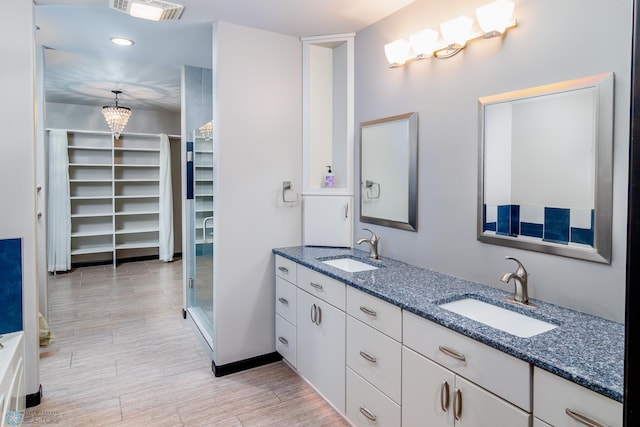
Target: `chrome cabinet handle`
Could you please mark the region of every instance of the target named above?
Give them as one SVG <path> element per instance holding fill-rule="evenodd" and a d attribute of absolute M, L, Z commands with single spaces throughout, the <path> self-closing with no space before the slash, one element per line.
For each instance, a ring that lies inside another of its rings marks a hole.
<path fill-rule="evenodd" d="M 289 305 L 289 304 L 288 300 L 282 297 L 280 297 L 279 296 L 278 301 L 281 303 L 285 305 Z"/>
<path fill-rule="evenodd" d="M 322 310 L 320 306 L 317 306 L 317 318 L 316 325 L 320 325 L 322 321 Z"/>
<path fill-rule="evenodd" d="M 440 394 L 440 402 L 441 408 L 444 413 L 448 412 L 449 403 L 449 386 L 447 381 L 443 381 L 441 385 Z"/>
<path fill-rule="evenodd" d="M 279 272 L 280 271 L 287 274 L 289 273 L 289 271 L 286 267 L 280 266 L 278 268 Z"/>
<path fill-rule="evenodd" d="M 287 339 L 283 337 L 279 337 L 278 339 L 282 344 L 287 345 L 288 345 L 288 341 Z"/>
<path fill-rule="evenodd" d="M 360 311 L 370 316 L 375 317 L 377 316 L 377 312 L 373 310 L 363 306 L 360 306 Z"/>
<path fill-rule="evenodd" d="M 598 422 L 583 414 L 573 411 L 566 407 L 565 412 L 569 417 L 573 419 L 579 423 L 589 427 L 607 427 L 606 425 Z"/>
<path fill-rule="evenodd" d="M 375 421 L 377 420 L 377 416 L 372 413 L 367 409 L 366 408 L 361 406 L 359 409 L 363 416 L 364 416 L 371 421 Z"/>
<path fill-rule="evenodd" d="M 315 324 L 316 324 L 317 312 L 317 307 L 314 303 L 311 308 L 311 322 Z"/>
<path fill-rule="evenodd" d="M 320 284 L 312 282 L 310 282 L 310 285 L 316 289 L 321 290 L 323 289 L 323 286 Z"/>
<path fill-rule="evenodd" d="M 454 407 L 454 417 L 456 421 L 460 421 L 462 412 L 462 400 L 461 391 L 457 388 L 456 387 L 454 394 L 454 401 L 453 405 Z"/>
<path fill-rule="evenodd" d="M 451 357 L 461 361 L 466 361 L 466 357 L 461 353 L 448 347 L 444 346 L 439 346 L 439 350 L 445 354 Z"/>
<path fill-rule="evenodd" d="M 377 363 L 377 358 L 364 351 L 360 351 L 359 353 L 361 356 L 363 358 L 368 361 L 372 363 Z"/>

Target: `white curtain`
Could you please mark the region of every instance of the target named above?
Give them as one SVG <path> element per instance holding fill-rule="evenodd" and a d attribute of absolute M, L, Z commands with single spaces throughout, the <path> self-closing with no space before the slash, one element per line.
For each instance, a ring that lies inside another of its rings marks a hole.
<path fill-rule="evenodd" d="M 173 260 L 174 246 L 173 217 L 172 183 L 171 172 L 171 155 L 168 135 L 160 134 L 160 181 L 159 188 L 160 188 L 159 197 L 159 260 L 168 262 Z"/>
<path fill-rule="evenodd" d="M 67 132 L 63 130 L 51 130 L 49 134 L 48 155 L 47 207 L 47 232 L 48 272 L 66 271 L 71 269 L 71 218 L 68 164 Z"/>

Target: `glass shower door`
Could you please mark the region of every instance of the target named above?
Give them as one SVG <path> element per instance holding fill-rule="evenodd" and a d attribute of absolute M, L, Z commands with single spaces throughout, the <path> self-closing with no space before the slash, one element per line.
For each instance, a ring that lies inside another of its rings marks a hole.
<path fill-rule="evenodd" d="M 203 137 L 195 130 L 193 139 L 192 154 L 192 176 L 187 178 L 192 180 L 192 202 L 191 217 L 192 221 L 191 240 L 191 252 L 188 298 L 188 310 L 191 317 L 208 343 L 213 349 L 213 259 L 214 245 L 213 241 L 214 227 L 214 212 L 213 208 L 214 190 L 213 182 L 214 174 L 214 162 L 213 143 L 212 139 Z"/>

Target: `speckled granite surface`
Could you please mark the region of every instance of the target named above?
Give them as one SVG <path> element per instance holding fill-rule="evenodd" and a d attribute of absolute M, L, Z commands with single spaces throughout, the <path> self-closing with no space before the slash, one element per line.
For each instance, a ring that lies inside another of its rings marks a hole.
<path fill-rule="evenodd" d="M 402 308 L 530 363 L 618 401 L 623 402 L 624 344 L 624 325 L 601 318 L 572 310 L 538 300 L 532 301 L 540 307 L 534 310 L 503 302 L 504 298 L 513 294 L 501 290 L 383 257 L 378 262 L 368 259 L 368 253 L 361 250 L 317 247 L 292 247 L 273 249 L 273 253 L 282 256 L 398 306 Z M 528 338 L 520 338 L 441 308 L 437 305 L 468 295 L 503 306 L 558 325 L 556 329 Z M 360 261 L 378 266 L 378 270 L 350 273 L 324 264 L 322 260 L 350 256 Z"/>

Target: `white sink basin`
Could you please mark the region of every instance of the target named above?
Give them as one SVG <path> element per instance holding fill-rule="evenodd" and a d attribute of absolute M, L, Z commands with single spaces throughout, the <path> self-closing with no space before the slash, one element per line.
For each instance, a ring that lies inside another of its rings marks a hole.
<path fill-rule="evenodd" d="M 445 309 L 456 313 L 468 318 L 519 337 L 528 338 L 553 329 L 557 327 L 556 325 L 509 310 L 486 302 L 471 298 L 467 298 L 439 305 L 441 307 Z"/>
<path fill-rule="evenodd" d="M 377 267 L 356 260 L 351 258 L 345 257 L 346 258 L 341 258 L 323 261 L 323 263 L 342 270 L 348 272 L 352 273 L 372 270 L 376 270 Z"/>

